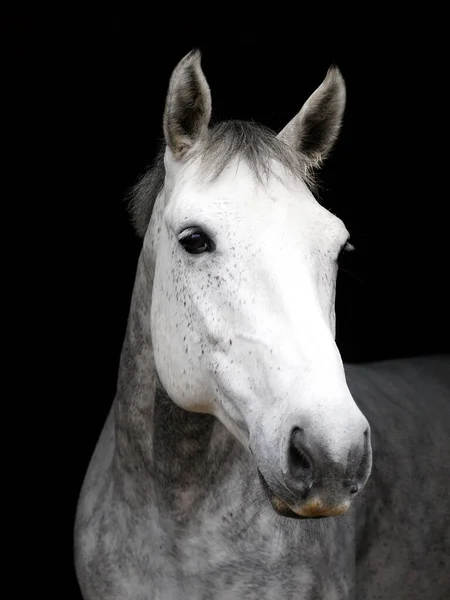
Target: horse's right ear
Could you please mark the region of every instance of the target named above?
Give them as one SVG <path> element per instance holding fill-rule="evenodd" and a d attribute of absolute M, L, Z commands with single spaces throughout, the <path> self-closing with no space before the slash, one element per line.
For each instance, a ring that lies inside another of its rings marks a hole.
<path fill-rule="evenodd" d="M 211 115 L 211 96 L 208 84 L 201 68 L 201 54 L 199 50 L 193 50 L 178 63 L 172 74 L 166 99 L 163 124 L 165 140 L 169 148 L 176 159 L 180 159 L 199 142 L 207 130 Z"/>

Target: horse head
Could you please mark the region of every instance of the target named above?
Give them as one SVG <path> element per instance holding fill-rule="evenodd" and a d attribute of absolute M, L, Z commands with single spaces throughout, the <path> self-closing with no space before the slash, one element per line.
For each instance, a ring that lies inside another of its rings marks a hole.
<path fill-rule="evenodd" d="M 142 224 L 144 261 L 154 272 L 151 314 L 152 345 L 159 379 L 172 400 L 183 409 L 215 415 L 252 454 L 264 490 L 278 514 L 300 518 L 332 516 L 344 513 L 369 477 L 371 466 L 370 428 L 367 421 L 355 403 L 347 385 L 342 360 L 335 341 L 335 292 L 339 255 L 350 248 L 349 233 L 342 221 L 319 204 L 313 193 L 313 175 L 332 148 L 339 134 L 345 106 L 345 84 L 339 69 L 331 66 L 324 80 L 293 119 L 277 134 L 257 124 L 234 121 L 211 124 L 211 93 L 201 66 L 199 51 L 192 51 L 179 62 L 172 74 L 166 99 L 163 123 L 165 141 L 163 182 L 150 220 Z"/>

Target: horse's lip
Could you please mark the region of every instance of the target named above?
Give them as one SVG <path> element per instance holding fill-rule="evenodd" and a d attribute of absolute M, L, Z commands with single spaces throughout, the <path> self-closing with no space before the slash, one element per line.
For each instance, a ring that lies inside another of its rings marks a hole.
<path fill-rule="evenodd" d="M 257 469 L 261 484 L 264 491 L 271 504 L 271 505 L 275 512 L 281 516 L 297 519 L 316 519 L 327 518 L 327 515 L 304 516 L 299 514 L 295 512 L 278 496 L 274 493 L 268 484 L 266 480 L 259 469 Z"/>
<path fill-rule="evenodd" d="M 324 504 L 319 495 L 312 499 L 311 497 L 305 502 L 295 506 L 295 508 L 290 507 L 287 502 L 274 493 L 259 469 L 258 470 L 259 476 L 263 489 L 271 504 L 273 509 L 281 516 L 299 519 L 312 519 L 327 518 L 335 516 L 342 515 L 347 512 L 351 504 L 348 498 L 332 504 Z"/>

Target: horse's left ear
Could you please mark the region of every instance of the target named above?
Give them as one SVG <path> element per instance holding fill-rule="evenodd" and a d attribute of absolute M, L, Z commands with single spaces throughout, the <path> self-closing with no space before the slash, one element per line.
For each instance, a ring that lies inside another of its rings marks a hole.
<path fill-rule="evenodd" d="M 211 115 L 211 96 L 209 87 L 201 67 L 201 54 L 199 50 L 195 49 L 182 58 L 172 73 L 166 100 L 163 123 L 165 140 L 175 158 L 180 159 L 201 140 L 208 127 Z"/>
<path fill-rule="evenodd" d="M 342 122 L 346 101 L 346 88 L 344 80 L 340 71 L 335 65 L 328 70 L 326 77 L 322 83 L 304 104 L 300 111 L 284 128 L 277 137 L 300 153 L 306 161 L 308 166 L 315 167 L 319 166 L 331 150 L 338 136 Z"/>

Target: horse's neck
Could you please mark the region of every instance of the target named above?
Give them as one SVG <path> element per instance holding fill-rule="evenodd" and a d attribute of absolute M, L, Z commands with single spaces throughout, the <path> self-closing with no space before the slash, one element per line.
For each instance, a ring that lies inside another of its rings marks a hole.
<path fill-rule="evenodd" d="M 196 502 L 220 467 L 229 457 L 231 448 L 236 446 L 236 442 L 225 428 L 212 416 L 185 411 L 172 402 L 159 383 L 153 356 L 150 326 L 151 292 L 153 283 L 153 275 L 146 267 L 141 255 L 138 266 L 126 333 L 122 350 L 114 410 L 116 443 L 114 464 L 117 478 L 122 481 L 126 480 L 127 493 L 135 493 L 144 498 L 150 493 L 165 496 L 161 499 L 168 509 L 184 511 L 189 509 L 190 502 Z"/>
<path fill-rule="evenodd" d="M 133 473 L 153 470 L 153 428 L 156 381 L 156 372 L 151 341 L 150 322 L 151 294 L 153 275 L 146 270 L 141 254 L 138 264 L 126 331 L 121 354 L 114 410 L 116 442 L 115 455 L 116 468 Z"/>

